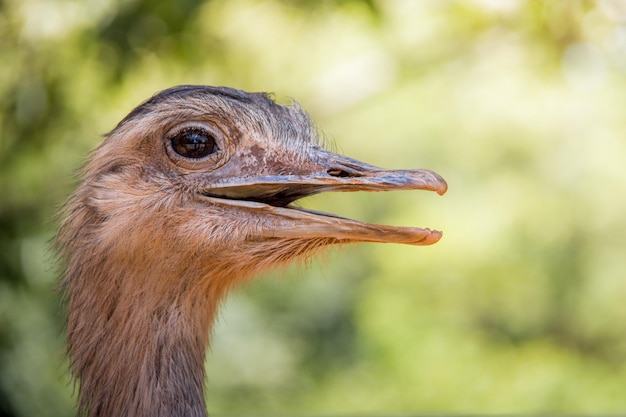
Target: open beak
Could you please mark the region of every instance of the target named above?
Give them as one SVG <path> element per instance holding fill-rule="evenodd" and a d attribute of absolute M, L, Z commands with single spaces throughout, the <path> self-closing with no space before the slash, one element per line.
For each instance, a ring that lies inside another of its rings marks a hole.
<path fill-rule="evenodd" d="M 429 245 L 437 242 L 442 236 L 441 232 L 428 229 L 370 224 L 325 213 L 308 210 L 291 206 L 291 202 L 304 197 L 328 191 L 341 192 L 364 191 L 421 190 L 435 191 L 442 196 L 447 190 L 447 184 L 439 175 L 431 171 L 419 169 L 405 170 L 389 170 L 372 166 L 350 158 L 319 149 L 315 152 L 313 168 L 295 175 L 272 175 L 229 180 L 212 185 L 202 193 L 215 204 L 244 207 L 248 209 L 259 210 L 273 219 L 269 228 L 261 228 L 258 235 L 250 238 L 329 238 L 341 242 L 368 242 L 399 243 L 415 245 Z"/>

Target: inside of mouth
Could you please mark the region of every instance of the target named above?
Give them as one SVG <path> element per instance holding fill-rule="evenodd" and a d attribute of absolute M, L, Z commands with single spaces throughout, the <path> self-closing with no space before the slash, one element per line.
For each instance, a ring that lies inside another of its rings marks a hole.
<path fill-rule="evenodd" d="M 242 201 L 248 201 L 266 204 L 276 207 L 286 207 L 295 201 L 307 196 L 305 195 L 298 195 L 286 190 L 285 191 L 273 194 L 245 196 L 239 196 L 226 193 L 204 192 L 203 194 L 208 197 Z"/>
<path fill-rule="evenodd" d="M 252 186 L 248 185 L 244 186 L 235 186 L 204 190 L 203 194 L 208 197 L 212 197 L 232 200 L 256 202 L 270 205 L 276 207 L 286 207 L 297 200 L 325 191 L 325 189 L 317 185 L 308 185 L 306 184 L 295 187 L 282 184 L 262 184 Z"/>

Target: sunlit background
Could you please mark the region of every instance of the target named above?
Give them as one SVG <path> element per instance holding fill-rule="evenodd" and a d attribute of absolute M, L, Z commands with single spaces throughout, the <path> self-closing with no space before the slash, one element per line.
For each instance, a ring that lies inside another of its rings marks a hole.
<path fill-rule="evenodd" d="M 303 201 L 303 205 L 371 222 L 432 227 L 446 232 L 441 242 L 430 248 L 364 244 L 331 251 L 324 260 L 263 277 L 232 295 L 221 315 L 206 362 L 208 409 L 214 415 L 401 415 L 438 413 L 626 413 L 626 1 L 450 0 L 236 0 L 132 1 L 110 0 L 1 0 L 0 15 L 0 416 L 71 416 L 75 403 L 63 350 L 63 313 L 53 289 L 57 275 L 49 243 L 57 223 L 53 215 L 74 187 L 74 173 L 101 139 L 133 106 L 160 89 L 183 83 L 226 85 L 252 91 L 272 91 L 282 103 L 293 97 L 303 104 L 337 151 L 373 164 L 393 168 L 430 168 L 444 175 L 450 190 L 444 197 L 424 192 L 325 195 Z"/>

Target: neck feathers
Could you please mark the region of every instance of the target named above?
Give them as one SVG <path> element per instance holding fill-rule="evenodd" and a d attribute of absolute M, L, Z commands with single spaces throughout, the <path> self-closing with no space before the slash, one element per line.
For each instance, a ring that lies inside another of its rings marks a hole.
<path fill-rule="evenodd" d="M 62 287 L 68 311 L 67 328 L 67 343 L 72 372 L 79 382 L 79 415 L 91 417 L 168 416 L 207 416 L 203 393 L 204 357 L 211 325 L 219 302 L 228 288 L 218 283 L 229 281 L 198 263 L 197 256 L 180 248 L 188 248 L 166 233 L 171 221 L 163 216 L 161 222 L 140 221 L 141 216 L 116 217 L 116 225 L 109 224 L 110 217 L 93 205 L 91 198 L 80 200 L 79 193 L 69 207 L 58 236 L 58 243 L 66 267 Z M 194 251 L 203 249 L 201 244 Z"/>
<path fill-rule="evenodd" d="M 126 308 L 125 301 L 121 301 L 111 310 L 99 312 L 100 305 L 87 313 L 99 317 L 94 319 L 76 320 L 69 324 L 68 344 L 73 370 L 79 381 L 79 415 L 92 417 L 141 416 L 187 416 L 200 417 L 207 416 L 203 393 L 204 369 L 204 354 L 207 343 L 207 324 L 192 323 L 180 306 L 147 308 L 138 312 Z M 140 298 L 133 303 L 143 303 Z"/>
<path fill-rule="evenodd" d="M 143 416 L 206 416 L 206 409 L 203 395 L 204 357 L 208 342 L 208 334 L 217 306 L 210 301 L 221 297 L 209 298 L 209 288 L 195 288 L 196 293 L 179 291 L 175 288 L 168 292 L 159 291 L 159 282 L 154 270 L 134 271 L 130 274 L 118 274 L 109 262 L 101 260 L 96 262 L 99 272 L 89 268 L 76 282 L 66 283 L 66 294 L 68 307 L 67 344 L 73 373 L 79 381 L 79 415 L 92 417 Z M 142 291 L 128 284 L 137 281 L 147 282 Z M 185 276 L 177 276 L 182 282 Z"/>

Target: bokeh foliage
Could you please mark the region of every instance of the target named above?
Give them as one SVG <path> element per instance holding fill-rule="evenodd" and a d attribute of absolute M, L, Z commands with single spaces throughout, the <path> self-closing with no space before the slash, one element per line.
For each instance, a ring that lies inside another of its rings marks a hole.
<path fill-rule="evenodd" d="M 180 83 L 228 85 L 248 90 L 275 92 L 279 100 L 298 99 L 341 152 L 370 163 L 391 167 L 427 167 L 442 173 L 451 186 L 446 197 L 417 193 L 318 196 L 303 204 L 366 221 L 436 227 L 445 231 L 444 240 L 430 249 L 368 244 L 331 251 L 326 260 L 259 279 L 231 297 L 215 330 L 212 353 L 207 357 L 209 410 L 215 415 L 268 415 L 460 413 L 619 413 L 626 412 L 626 116 L 626 4 L 619 0 L 578 1 L 524 0 L 321 0 L 189 0 L 169 2 L 105 0 L 1 0 L 0 5 L 0 398 L 1 416 L 67 416 L 73 413 L 72 387 L 63 354 L 62 313 L 54 292 L 55 264 L 48 245 L 55 227 L 54 213 L 74 187 L 74 173 L 88 153 L 133 106 L 156 91 Z"/>

